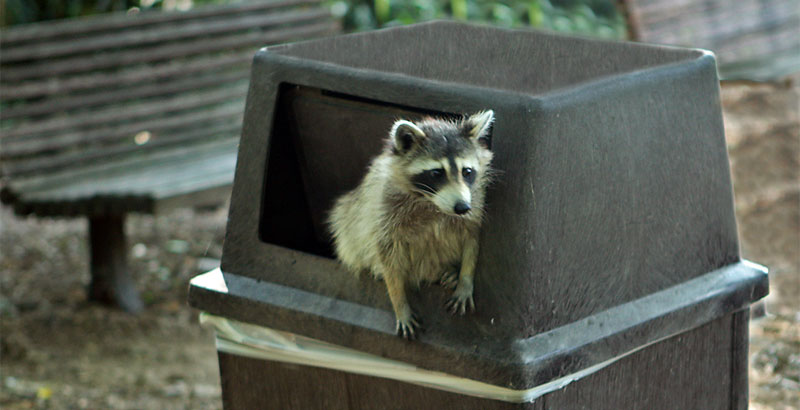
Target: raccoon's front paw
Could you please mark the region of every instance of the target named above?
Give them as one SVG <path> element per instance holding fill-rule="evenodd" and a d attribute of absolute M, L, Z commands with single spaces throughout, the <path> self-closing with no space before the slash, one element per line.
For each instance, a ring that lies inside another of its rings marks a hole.
<path fill-rule="evenodd" d="M 408 340 L 413 340 L 417 338 L 417 333 L 422 331 L 421 320 L 415 313 L 409 311 L 404 318 L 397 317 L 396 324 L 396 335 L 397 335 Z"/>
<path fill-rule="evenodd" d="M 440 278 L 439 283 L 442 286 L 450 289 L 454 289 L 458 283 L 459 275 L 457 271 L 445 271 Z"/>
<path fill-rule="evenodd" d="M 473 297 L 473 290 L 471 286 L 462 286 L 461 282 L 459 285 L 454 292 L 452 297 L 445 304 L 446 309 L 452 314 L 460 313 L 460 315 L 464 315 L 469 307 L 470 312 L 475 312 L 475 305 Z"/>

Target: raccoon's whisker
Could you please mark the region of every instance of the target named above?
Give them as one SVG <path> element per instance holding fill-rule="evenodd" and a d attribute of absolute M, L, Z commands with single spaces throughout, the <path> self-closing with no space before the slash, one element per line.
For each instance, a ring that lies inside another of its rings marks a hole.
<path fill-rule="evenodd" d="M 429 191 L 427 191 L 424 189 L 415 189 L 413 190 L 422 193 L 427 193 L 429 194 L 436 191 L 432 187 L 426 184 L 420 183 L 418 184 L 425 188 L 429 189 Z"/>
<path fill-rule="evenodd" d="M 492 182 L 495 178 L 500 176 L 504 173 L 503 170 L 493 169 L 495 168 L 490 168 L 486 170 L 485 171 L 485 178 L 489 181 L 487 182 Z"/>

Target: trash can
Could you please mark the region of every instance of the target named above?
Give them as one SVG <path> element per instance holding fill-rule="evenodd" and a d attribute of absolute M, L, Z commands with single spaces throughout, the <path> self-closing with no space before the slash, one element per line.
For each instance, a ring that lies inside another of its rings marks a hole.
<path fill-rule="evenodd" d="M 664 408 L 747 409 L 748 306 L 768 293 L 766 268 L 740 258 L 714 56 L 706 51 L 569 37 L 543 32 L 501 29 L 453 22 L 434 22 L 265 48 L 255 56 L 220 269 L 196 277 L 190 284 L 189 301 L 216 330 L 225 408 L 466 409 Z M 410 301 L 425 319 L 426 331 L 413 343 L 396 337 L 394 317 L 384 284 L 348 273 L 334 258 L 325 219 L 336 197 L 357 186 L 395 119 L 477 112 L 487 108 L 496 112 L 490 143 L 499 177 L 488 190 L 474 290 L 477 310 L 473 315 L 451 316 L 443 306 L 450 293 L 434 285 L 409 294 Z"/>

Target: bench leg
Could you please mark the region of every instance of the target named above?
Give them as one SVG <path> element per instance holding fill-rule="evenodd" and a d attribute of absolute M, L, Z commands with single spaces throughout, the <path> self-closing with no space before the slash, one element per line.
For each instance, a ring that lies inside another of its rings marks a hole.
<path fill-rule="evenodd" d="M 125 214 L 89 218 L 90 261 L 91 281 L 89 289 L 89 299 L 103 303 L 117 306 L 128 312 L 135 313 L 142 310 L 143 306 L 135 285 L 128 272 L 126 238 L 124 232 Z"/>

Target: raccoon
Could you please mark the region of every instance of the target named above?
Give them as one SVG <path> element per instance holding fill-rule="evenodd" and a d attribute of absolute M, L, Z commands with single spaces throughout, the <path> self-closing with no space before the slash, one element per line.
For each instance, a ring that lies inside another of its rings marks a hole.
<path fill-rule="evenodd" d="M 416 122 L 400 119 L 393 124 L 383 152 L 372 161 L 364 178 L 358 187 L 337 199 L 328 219 L 337 258 L 354 273 L 369 272 L 385 281 L 396 318 L 396 334 L 407 339 L 415 339 L 422 323 L 407 301 L 406 285 L 437 281 L 454 290 L 445 307 L 453 313 L 464 314 L 467 310 L 474 311 L 473 282 L 478 251 L 478 233 L 484 213 L 484 194 L 493 172 L 490 166 L 493 155 L 489 148 L 489 130 L 494 120 L 494 111 L 488 110 L 457 120 L 428 117 Z"/>

